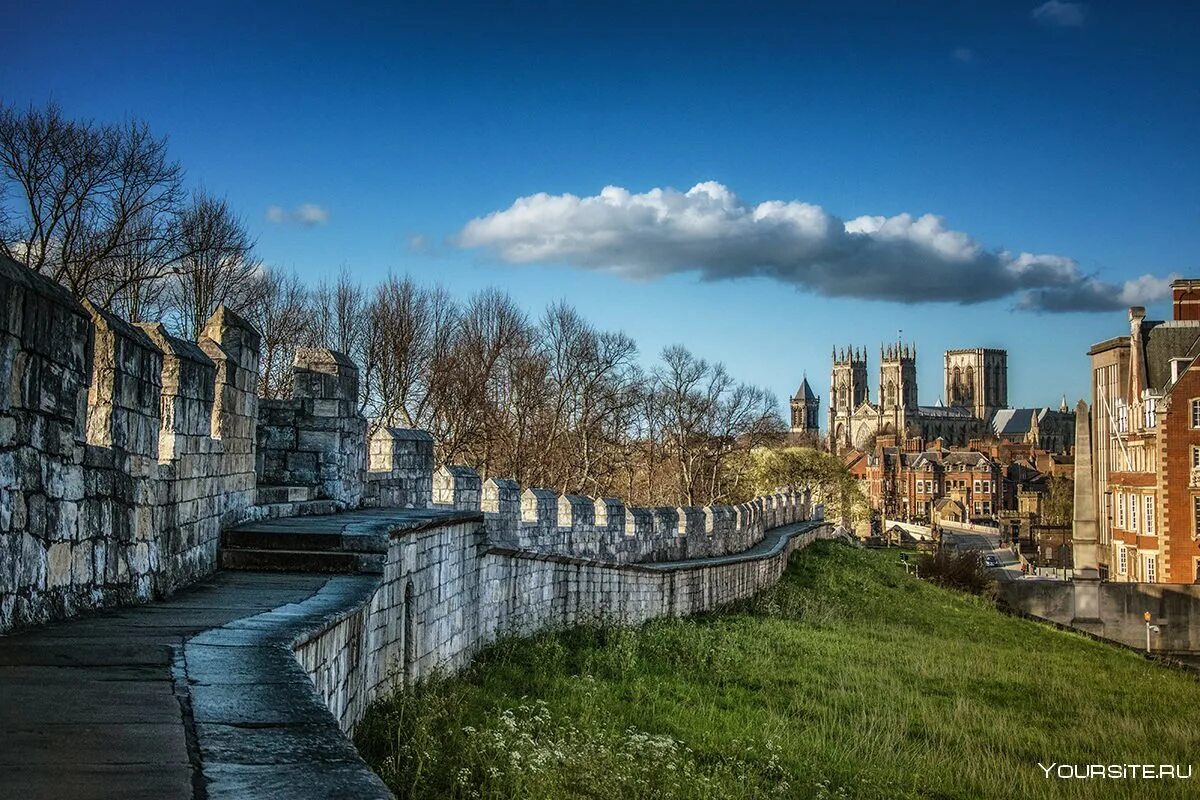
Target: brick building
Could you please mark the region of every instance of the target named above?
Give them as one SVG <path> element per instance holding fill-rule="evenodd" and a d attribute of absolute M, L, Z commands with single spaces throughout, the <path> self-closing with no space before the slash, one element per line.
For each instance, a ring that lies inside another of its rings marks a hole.
<path fill-rule="evenodd" d="M 917 439 L 908 440 L 903 447 L 896 444 L 893 437 L 880 437 L 874 452 L 852 451 L 845 456 L 845 462 L 852 475 L 864 482 L 870 505 L 886 518 L 930 522 L 939 511 L 956 507 L 962 510 L 953 516 L 964 516 L 965 520 L 991 521 L 1001 506 L 1002 479 L 1000 466 L 983 452 L 947 449 L 940 438 L 927 448 Z M 949 505 L 937 506 L 943 500 L 951 501 Z"/>
<path fill-rule="evenodd" d="M 1099 570 L 1102 578 L 1115 581 L 1190 583 L 1200 578 L 1200 389 L 1200 280 L 1177 280 L 1173 285 L 1173 320 L 1147 321 L 1143 307 L 1129 309 L 1130 333 L 1098 343 L 1091 348 L 1092 388 L 1093 472 L 1099 505 Z"/>

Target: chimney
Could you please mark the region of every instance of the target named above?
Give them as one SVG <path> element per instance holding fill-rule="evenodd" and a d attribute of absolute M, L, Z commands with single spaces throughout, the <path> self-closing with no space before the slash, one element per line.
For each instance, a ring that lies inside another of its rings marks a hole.
<path fill-rule="evenodd" d="M 1171 283 L 1173 302 L 1173 319 L 1177 321 L 1200 321 L 1200 279 L 1177 279 Z"/>
<path fill-rule="evenodd" d="M 1171 369 L 1171 383 L 1177 382 L 1180 376 L 1192 359 L 1184 357 L 1175 357 L 1170 359 Z"/>
<path fill-rule="evenodd" d="M 1144 307 L 1136 306 L 1129 308 L 1130 333 L 1130 372 L 1129 399 L 1130 403 L 1139 401 L 1146 386 L 1143 358 L 1143 344 L 1142 327 L 1146 313 Z"/>

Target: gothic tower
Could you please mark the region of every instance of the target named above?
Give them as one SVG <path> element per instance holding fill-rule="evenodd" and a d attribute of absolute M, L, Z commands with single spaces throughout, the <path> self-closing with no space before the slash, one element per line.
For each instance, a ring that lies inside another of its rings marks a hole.
<path fill-rule="evenodd" d="M 1007 407 L 1007 354 L 1005 350 L 988 348 L 949 350 L 945 352 L 945 395 L 947 405 L 970 408 L 974 417 L 988 423 L 998 409 Z"/>
<path fill-rule="evenodd" d="M 918 400 L 916 368 L 916 348 L 900 343 L 881 346 L 880 381 L 880 395 L 881 433 L 888 424 L 902 441 L 907 431 L 909 416 L 917 412 Z"/>
<path fill-rule="evenodd" d="M 805 376 L 795 395 L 791 399 L 791 433 L 806 434 L 815 437 L 819 431 L 819 397 L 814 394 Z"/>
<path fill-rule="evenodd" d="M 851 418 L 855 409 L 869 400 L 866 351 L 852 347 L 841 350 L 834 349 L 832 358 L 831 389 L 829 408 L 829 434 L 830 448 L 835 452 L 842 448 L 852 446 Z"/>

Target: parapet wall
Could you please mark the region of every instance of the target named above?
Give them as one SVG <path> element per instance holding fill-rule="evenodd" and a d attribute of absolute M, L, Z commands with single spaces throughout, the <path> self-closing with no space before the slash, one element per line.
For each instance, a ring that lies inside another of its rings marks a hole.
<path fill-rule="evenodd" d="M 308 348 L 297 351 L 293 367 L 293 389 L 291 399 L 260 400 L 257 431 L 257 459 L 259 480 L 262 486 L 295 486 L 314 487 L 316 498 L 334 500 L 339 508 L 353 508 L 362 504 L 365 480 L 367 420 L 357 411 L 358 395 L 357 368 L 347 356 L 328 349 Z"/>
<path fill-rule="evenodd" d="M 345 732 L 351 731 L 372 701 L 401 681 L 410 682 L 465 667 L 480 650 L 498 639 L 586 622 L 631 625 L 658 618 L 705 612 L 749 596 L 777 582 L 793 552 L 819 539 L 836 538 L 831 525 L 819 520 L 792 525 L 765 552 L 672 566 L 624 564 L 483 546 L 487 521 L 468 511 L 438 522 L 393 533 L 381 583 L 369 600 L 297 646 L 296 655 Z"/>
<path fill-rule="evenodd" d="M 89 304 L 80 304 L 56 284 L 9 260 L 0 257 L 0 630 L 69 616 L 91 607 L 146 600 L 214 571 L 220 528 L 244 517 L 254 498 L 254 434 L 259 336 L 245 321 L 223 307 L 210 319 L 198 344 L 170 337 L 161 325 L 133 326 Z"/>
<path fill-rule="evenodd" d="M 767 529 L 809 519 L 812 493 L 783 490 L 734 506 L 631 508 L 618 499 L 556 494 L 553 490 L 537 488 L 523 489 L 512 480 L 498 479 L 481 480 L 476 470 L 458 465 L 441 467 L 432 475 L 432 507 L 485 513 L 489 544 L 526 551 L 592 559 L 623 564 L 672 561 L 740 553 L 759 542 Z"/>

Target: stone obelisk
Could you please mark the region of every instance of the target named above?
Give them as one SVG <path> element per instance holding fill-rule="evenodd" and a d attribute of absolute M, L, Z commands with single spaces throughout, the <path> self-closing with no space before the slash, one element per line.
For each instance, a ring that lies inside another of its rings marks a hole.
<path fill-rule="evenodd" d="M 1100 615 L 1098 557 L 1099 531 L 1095 485 L 1092 470 L 1093 457 L 1090 412 L 1087 403 L 1081 400 L 1076 407 L 1075 463 L 1074 470 L 1073 559 L 1074 567 L 1073 590 L 1074 608 L 1071 625 L 1099 632 L 1103 625 Z"/>

